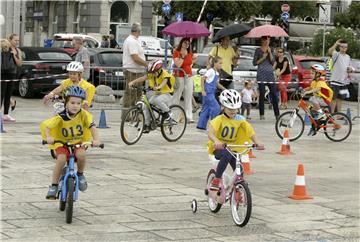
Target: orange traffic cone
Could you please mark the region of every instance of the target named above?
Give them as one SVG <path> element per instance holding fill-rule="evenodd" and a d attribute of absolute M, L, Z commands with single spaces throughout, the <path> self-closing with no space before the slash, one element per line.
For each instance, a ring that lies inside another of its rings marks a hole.
<path fill-rule="evenodd" d="M 292 199 L 297 200 L 313 199 L 314 198 L 306 194 L 305 178 L 304 173 L 304 169 L 303 164 L 299 164 L 298 167 L 297 174 L 293 191 L 293 194 L 289 196 L 288 197 Z"/>
<path fill-rule="evenodd" d="M 289 132 L 287 128 L 284 132 L 283 139 L 281 147 L 281 150 L 278 152 L 276 153 L 283 155 L 289 155 L 294 153 L 290 151 L 289 138 Z"/>
<path fill-rule="evenodd" d="M 251 148 L 248 154 L 250 159 L 251 158 L 256 158 L 256 157 L 253 153 L 252 149 Z"/>
<path fill-rule="evenodd" d="M 250 169 L 250 162 L 249 155 L 247 154 L 245 154 L 241 156 L 241 161 L 244 169 L 244 173 L 247 175 L 249 175 L 255 173 L 255 172 Z"/>

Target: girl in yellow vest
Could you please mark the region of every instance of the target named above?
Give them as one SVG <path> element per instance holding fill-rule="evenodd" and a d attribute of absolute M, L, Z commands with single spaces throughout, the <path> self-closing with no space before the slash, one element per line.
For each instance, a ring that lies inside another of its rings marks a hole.
<path fill-rule="evenodd" d="M 84 70 L 84 69 L 83 65 L 79 62 L 73 61 L 68 64 L 66 69 L 69 73 L 69 78 L 65 80 L 62 81 L 61 85 L 56 88 L 49 93 L 49 94 L 44 97 L 45 102 L 57 95 L 61 95 L 62 94 L 71 86 L 78 86 L 85 90 L 86 94 L 86 98 L 83 102 L 82 106 L 86 111 L 91 106 L 96 90 L 95 86 L 83 79 L 82 78 L 82 74 Z"/>

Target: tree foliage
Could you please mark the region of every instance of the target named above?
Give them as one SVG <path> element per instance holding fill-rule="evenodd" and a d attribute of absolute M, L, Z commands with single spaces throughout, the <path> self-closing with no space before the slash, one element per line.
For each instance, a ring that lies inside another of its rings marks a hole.
<path fill-rule="evenodd" d="M 350 28 L 348 29 L 341 27 L 337 28 L 335 28 L 325 32 L 326 39 L 325 37 L 325 55 L 327 55 L 327 52 L 330 47 L 339 39 L 343 39 L 347 41 L 348 43 L 348 53 L 352 58 L 356 58 L 359 59 L 360 57 L 360 41 Z M 319 30 L 314 36 L 313 42 L 311 48 L 311 54 L 318 56 L 322 56 L 323 44 L 323 30 Z"/>
<path fill-rule="evenodd" d="M 334 18 L 334 25 L 337 26 L 350 27 L 353 29 L 360 29 L 360 2 L 355 2 L 353 1 L 349 7 L 346 12 L 336 14 Z"/>

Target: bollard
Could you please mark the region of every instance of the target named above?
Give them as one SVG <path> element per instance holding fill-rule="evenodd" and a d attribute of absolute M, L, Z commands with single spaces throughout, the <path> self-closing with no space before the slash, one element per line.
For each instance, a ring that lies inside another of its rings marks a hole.
<path fill-rule="evenodd" d="M 347 108 L 346 115 L 349 119 L 350 121 L 351 119 L 351 112 L 350 108 Z M 345 121 L 345 125 L 348 125 L 348 121 L 346 119 Z"/>
<path fill-rule="evenodd" d="M 98 124 L 97 128 L 110 128 L 107 126 L 106 119 L 105 110 L 103 109 L 102 108 L 100 116 L 99 125 Z"/>
<path fill-rule="evenodd" d="M 306 126 L 307 124 L 307 126 L 311 124 L 309 116 L 305 114 L 304 118 L 305 124 Z"/>
<path fill-rule="evenodd" d="M 5 129 L 4 131 L 3 122 L 2 115 L 0 113 L 0 133 L 6 133 Z"/>

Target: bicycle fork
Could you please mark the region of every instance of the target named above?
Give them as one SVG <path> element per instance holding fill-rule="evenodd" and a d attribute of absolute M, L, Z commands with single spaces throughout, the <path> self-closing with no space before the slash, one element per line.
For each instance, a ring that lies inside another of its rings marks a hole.
<path fill-rule="evenodd" d="M 78 197 L 78 191 L 79 191 L 78 187 L 79 181 L 78 176 L 75 171 L 74 168 L 74 163 L 75 158 L 74 157 L 70 157 L 69 162 L 67 169 L 67 171 L 63 179 L 63 184 L 61 190 L 61 201 L 66 201 L 67 189 L 67 181 L 69 178 L 75 178 L 75 194 L 74 201 L 77 201 Z"/>

